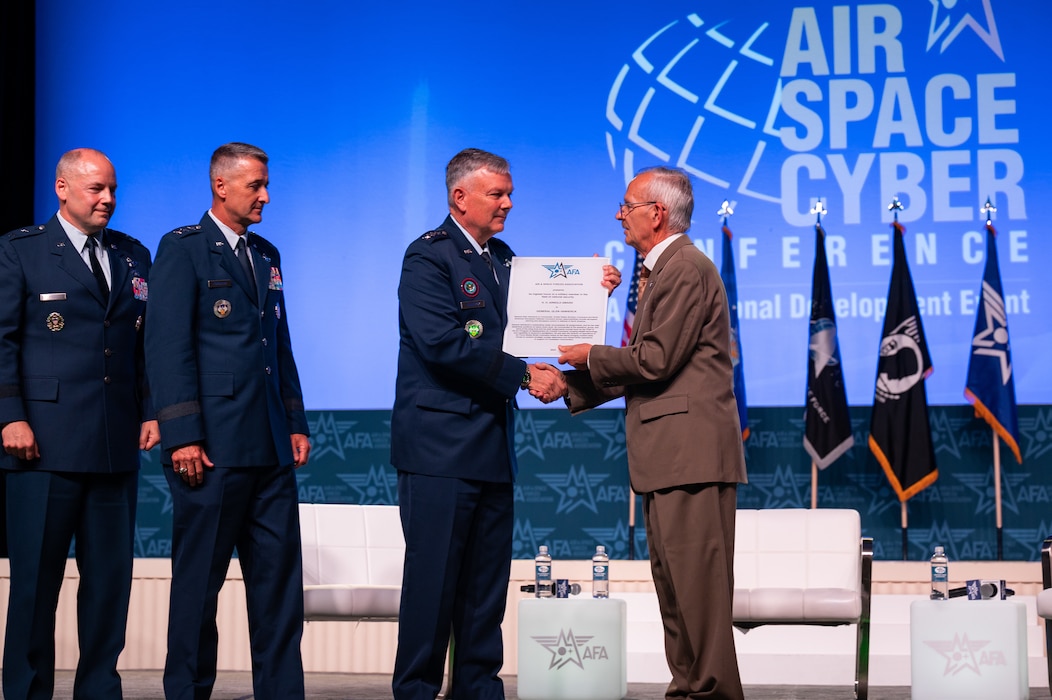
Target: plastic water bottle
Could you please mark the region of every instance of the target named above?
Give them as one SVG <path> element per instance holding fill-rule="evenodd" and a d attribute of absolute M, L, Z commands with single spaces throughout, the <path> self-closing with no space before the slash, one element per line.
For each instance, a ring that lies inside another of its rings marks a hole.
<path fill-rule="evenodd" d="M 944 550 L 943 546 L 935 546 L 933 555 L 931 558 L 931 591 L 930 598 L 933 600 L 944 600 L 948 599 L 949 590 L 948 587 L 948 560 Z"/>
<path fill-rule="evenodd" d="M 552 560 L 548 550 L 547 545 L 540 545 L 538 553 L 535 558 L 535 595 L 539 598 L 550 598 L 553 594 L 551 572 L 551 564 Z"/>
<path fill-rule="evenodd" d="M 594 598 L 608 598 L 609 594 L 609 558 L 603 545 L 598 545 L 592 560 L 593 581 L 592 590 Z"/>

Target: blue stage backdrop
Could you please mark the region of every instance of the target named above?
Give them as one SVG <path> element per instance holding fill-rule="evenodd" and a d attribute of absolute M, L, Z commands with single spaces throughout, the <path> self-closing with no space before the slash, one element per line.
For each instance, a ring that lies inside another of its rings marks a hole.
<path fill-rule="evenodd" d="M 516 518 L 513 545 L 515 558 L 532 558 L 539 544 L 548 544 L 555 559 L 589 559 L 597 544 L 604 544 L 614 560 L 627 558 L 629 497 L 623 411 L 599 409 L 574 418 L 564 411 L 529 410 L 516 412 L 519 478 L 515 491 Z M 934 544 L 943 544 L 954 560 L 996 560 L 991 441 L 990 429 L 964 406 L 935 406 L 930 413 L 940 471 L 940 479 L 909 502 L 909 560 L 927 560 Z M 388 411 L 313 411 L 309 413 L 313 450 L 309 465 L 297 472 L 301 502 L 397 504 L 396 473 L 389 464 L 390 423 Z M 1003 450 L 1004 559 L 1036 561 L 1042 539 L 1051 534 L 1052 472 L 1046 468 L 1052 453 L 1052 408 L 1027 406 L 1020 408 L 1022 467 Z M 750 408 L 751 437 L 746 447 L 751 483 L 739 489 L 740 508 L 797 508 L 810 506 L 810 459 L 801 447 L 803 409 Z M 861 513 L 864 534 L 873 538 L 876 559 L 902 559 L 899 501 L 865 445 L 868 438 L 869 410 L 853 409 L 855 447 L 819 475 L 819 508 L 853 508 Z M 156 450 L 145 461 L 140 483 L 136 554 L 145 558 L 171 555 L 171 501 Z M 634 538 L 637 559 L 648 556 L 640 511 Z"/>
<path fill-rule="evenodd" d="M 289 315 L 309 408 L 388 410 L 392 404 L 397 343 L 397 280 L 406 243 L 441 222 L 446 211 L 443 166 L 461 147 L 478 146 L 509 157 L 517 189 L 505 239 L 523 256 L 609 255 L 628 275 L 633 257 L 613 216 L 627 179 L 640 167 L 662 164 L 684 167 L 695 176 L 697 204 L 691 236 L 718 264 L 721 260 L 719 203 L 730 198 L 749 406 L 796 406 L 804 402 L 814 217 L 808 212 L 817 197 L 827 206 L 828 255 L 849 402 L 871 405 L 883 310 L 891 268 L 890 199 L 903 200 L 907 247 L 935 372 L 927 385 L 931 404 L 961 405 L 985 253 L 980 204 L 989 197 L 998 209 L 995 220 L 1020 403 L 1052 404 L 1052 364 L 1043 358 L 1052 338 L 1048 273 L 1052 257 L 1052 140 L 1047 135 L 1050 106 L 1047 74 L 1052 5 L 1044 0 L 928 0 L 698 3 L 685 1 L 532 3 L 452 2 L 178 2 L 38 0 L 37 220 L 53 214 L 53 164 L 66 149 L 88 145 L 107 151 L 117 166 L 121 195 L 113 225 L 154 247 L 164 231 L 197 221 L 209 203 L 207 160 L 214 147 L 231 139 L 252 142 L 271 152 L 272 201 L 258 230 L 282 247 Z M 609 304 L 608 340 L 618 343 L 627 288 L 624 284 Z"/>

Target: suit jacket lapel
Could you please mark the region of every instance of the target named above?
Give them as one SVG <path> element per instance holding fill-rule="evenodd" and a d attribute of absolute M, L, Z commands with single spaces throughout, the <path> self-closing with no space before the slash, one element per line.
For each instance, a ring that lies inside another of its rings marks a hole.
<path fill-rule="evenodd" d="M 206 212 L 201 221 L 202 231 L 208 240 L 209 252 L 213 255 L 218 256 L 219 264 L 225 273 L 241 288 L 254 304 L 258 305 L 258 298 L 255 285 L 249 286 L 248 281 L 244 280 L 244 276 L 234 252 L 228 244 L 224 234 Z"/>
<path fill-rule="evenodd" d="M 643 327 L 649 328 L 651 324 L 650 301 L 660 279 L 660 272 L 679 249 L 686 245 L 693 245 L 687 235 L 682 235 L 673 241 L 659 257 L 649 277 L 641 306 L 637 311 L 636 321 L 633 326 L 629 342 L 633 343 Z"/>
<path fill-rule="evenodd" d="M 250 239 L 251 243 L 249 243 L 246 249 L 251 253 L 253 269 L 255 279 L 257 304 L 261 305 L 266 296 L 269 287 L 270 263 L 269 258 L 264 259 L 263 255 L 258 249 L 255 244 L 254 239 Z"/>
<path fill-rule="evenodd" d="M 122 249 L 113 240 L 105 240 L 110 268 L 110 293 L 109 297 L 111 306 L 118 300 L 119 293 L 130 284 L 128 280 L 131 273 L 131 268 L 134 263 L 128 252 Z"/>
<path fill-rule="evenodd" d="M 58 267 L 80 284 L 100 305 L 105 306 L 105 302 L 92 273 L 77 250 L 70 241 L 57 217 L 53 217 L 46 226 L 46 234 L 49 238 L 49 249 L 56 258 Z"/>
<path fill-rule="evenodd" d="M 493 260 L 493 270 L 476 251 L 474 247 L 450 216 L 443 225 L 443 229 L 458 243 L 460 256 L 468 263 L 472 274 L 490 293 L 496 301 L 498 314 L 503 318 L 506 312 L 503 293 L 503 287 L 499 284 L 494 276 L 494 271 L 498 266 L 502 266 L 501 261 Z"/>

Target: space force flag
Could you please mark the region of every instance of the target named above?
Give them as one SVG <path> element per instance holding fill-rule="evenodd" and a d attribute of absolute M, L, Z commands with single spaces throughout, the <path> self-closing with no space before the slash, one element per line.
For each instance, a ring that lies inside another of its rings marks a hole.
<path fill-rule="evenodd" d="M 854 445 L 854 441 L 838 344 L 836 320 L 824 242 L 825 233 L 820 223 L 815 226 L 815 260 L 813 270 L 809 350 L 805 418 L 804 448 L 820 470 L 827 467 Z"/>
<path fill-rule="evenodd" d="M 965 395 L 974 408 L 977 417 L 984 419 L 1013 452 L 1018 462 L 1022 463 L 1018 440 L 1017 410 L 1005 304 L 1002 289 L 996 246 L 996 233 L 991 222 L 987 221 L 987 255 L 971 348 Z"/>
<path fill-rule="evenodd" d="M 724 285 L 730 312 L 731 345 L 730 350 L 733 369 L 733 389 L 736 400 L 743 441 L 749 437 L 750 431 L 748 424 L 746 390 L 744 378 L 744 367 L 740 340 L 736 274 L 731 241 L 732 235 L 725 218 L 722 228 L 723 237 L 721 271 L 721 277 Z"/>
<path fill-rule="evenodd" d="M 925 339 L 920 315 L 903 243 L 904 227 L 896 220 L 893 225 L 894 233 L 894 259 L 878 361 L 869 446 L 901 501 L 907 500 L 934 482 L 938 476 L 930 430 L 924 381 L 933 369 Z"/>

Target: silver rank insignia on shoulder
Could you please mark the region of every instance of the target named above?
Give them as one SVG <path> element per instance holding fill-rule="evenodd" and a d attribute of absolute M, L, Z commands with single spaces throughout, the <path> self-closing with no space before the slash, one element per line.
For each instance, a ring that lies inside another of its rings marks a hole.
<path fill-rule="evenodd" d="M 46 327 L 53 332 L 61 331 L 64 327 L 64 319 L 62 315 L 56 312 L 53 312 L 46 317 Z"/>
<path fill-rule="evenodd" d="M 215 316 L 220 319 L 225 318 L 230 314 L 232 307 L 230 301 L 224 299 L 220 299 L 214 303 L 213 310 Z"/>
<path fill-rule="evenodd" d="M 472 319 L 465 324 L 464 328 L 470 337 L 474 339 L 480 337 L 483 333 L 484 329 L 483 325 L 480 321 Z"/>

